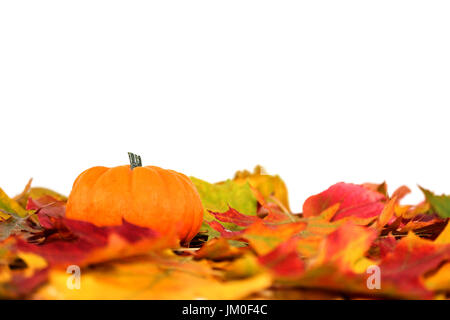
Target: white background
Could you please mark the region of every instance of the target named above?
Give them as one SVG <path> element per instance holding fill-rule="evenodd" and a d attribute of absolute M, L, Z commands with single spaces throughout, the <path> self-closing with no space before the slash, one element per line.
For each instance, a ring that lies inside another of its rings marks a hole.
<path fill-rule="evenodd" d="M 127 151 L 142 154 L 144 163 L 170 168 L 213 182 L 232 177 L 235 171 L 263 164 L 270 173 L 279 173 L 289 186 L 292 210 L 299 211 L 307 196 L 321 191 L 339 181 L 362 183 L 387 181 L 391 190 L 404 183 L 415 190 L 407 200 L 414 203 L 423 199 L 415 184 L 420 184 L 440 193 L 450 193 L 449 145 L 450 69 L 450 1 L 229 1 L 24 1 L 0 1 L 0 185 L 10 196 L 19 193 L 29 178 L 34 177 L 34 183 L 68 194 L 73 181 L 82 170 L 95 165 L 113 166 L 128 163 Z"/>

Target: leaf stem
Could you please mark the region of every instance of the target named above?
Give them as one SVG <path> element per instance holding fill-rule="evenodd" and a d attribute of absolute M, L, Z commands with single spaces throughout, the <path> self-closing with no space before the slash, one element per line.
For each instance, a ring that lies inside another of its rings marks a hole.
<path fill-rule="evenodd" d="M 284 206 L 280 200 L 275 197 L 271 195 L 271 196 L 268 197 L 273 201 L 282 209 L 283 213 L 289 217 L 292 222 L 295 222 L 296 220 L 293 214 Z"/>

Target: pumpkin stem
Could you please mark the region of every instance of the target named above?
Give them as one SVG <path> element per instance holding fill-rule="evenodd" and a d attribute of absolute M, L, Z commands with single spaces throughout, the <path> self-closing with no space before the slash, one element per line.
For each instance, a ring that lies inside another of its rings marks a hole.
<path fill-rule="evenodd" d="M 128 152 L 130 163 L 130 168 L 131 170 L 135 168 L 136 167 L 142 167 L 142 163 L 141 158 L 140 156 L 130 152 Z"/>

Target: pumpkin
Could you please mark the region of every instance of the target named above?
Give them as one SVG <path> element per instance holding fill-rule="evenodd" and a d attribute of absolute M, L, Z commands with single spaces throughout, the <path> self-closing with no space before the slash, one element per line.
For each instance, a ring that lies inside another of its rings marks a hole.
<path fill-rule="evenodd" d="M 139 226 L 150 228 L 162 234 L 166 234 L 175 228 L 179 239 L 183 242 L 188 242 L 199 232 L 203 219 L 203 209 L 200 197 L 195 187 L 189 178 L 183 174 L 172 170 L 168 170 L 153 166 L 142 166 L 141 158 L 129 152 L 130 164 L 111 168 L 100 166 L 93 167 L 82 172 L 75 181 L 67 201 L 66 218 L 90 222 L 98 226 L 113 226 L 122 224 L 123 220 Z"/>

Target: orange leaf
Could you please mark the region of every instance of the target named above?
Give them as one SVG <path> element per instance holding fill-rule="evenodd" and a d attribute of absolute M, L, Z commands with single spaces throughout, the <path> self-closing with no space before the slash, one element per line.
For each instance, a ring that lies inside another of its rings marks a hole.
<path fill-rule="evenodd" d="M 377 225 L 377 229 L 381 229 L 391 220 L 394 215 L 395 211 L 395 206 L 397 202 L 397 196 L 394 196 L 394 197 L 390 199 L 388 203 L 385 206 L 378 218 Z"/>

